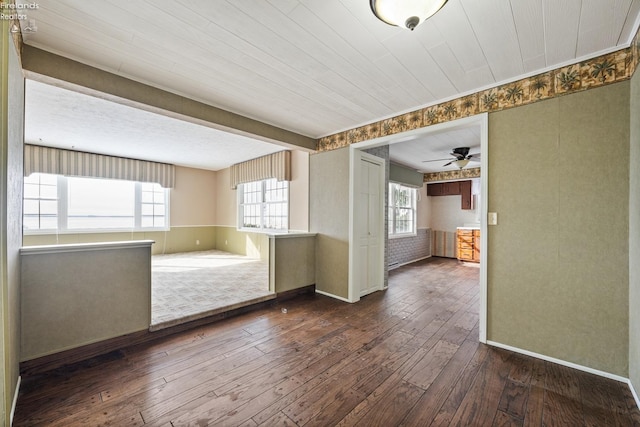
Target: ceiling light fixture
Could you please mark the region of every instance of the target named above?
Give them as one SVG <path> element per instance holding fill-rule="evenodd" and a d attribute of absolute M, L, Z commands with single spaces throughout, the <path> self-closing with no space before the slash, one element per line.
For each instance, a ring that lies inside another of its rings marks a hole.
<path fill-rule="evenodd" d="M 467 159 L 461 159 L 459 160 L 453 161 L 452 164 L 455 164 L 459 169 L 463 169 L 469 162 L 469 160 Z"/>
<path fill-rule="evenodd" d="M 433 15 L 441 9 L 448 0 L 370 0 L 370 6 L 375 16 L 382 21 L 390 25 L 408 28 L 413 31 L 415 27 Z"/>

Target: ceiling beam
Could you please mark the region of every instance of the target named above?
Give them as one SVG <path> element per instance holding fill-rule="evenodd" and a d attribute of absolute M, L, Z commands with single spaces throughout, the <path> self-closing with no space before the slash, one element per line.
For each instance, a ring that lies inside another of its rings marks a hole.
<path fill-rule="evenodd" d="M 27 78 L 61 87 L 133 107 L 225 131 L 293 148 L 315 151 L 317 140 L 297 133 L 286 130 L 249 118 L 148 85 L 27 45 L 23 45 L 22 65 Z"/>

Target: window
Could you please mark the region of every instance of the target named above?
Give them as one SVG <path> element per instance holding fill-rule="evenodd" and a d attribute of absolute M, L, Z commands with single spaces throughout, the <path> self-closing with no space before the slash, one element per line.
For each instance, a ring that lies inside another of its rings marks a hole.
<path fill-rule="evenodd" d="M 50 232 L 113 231 L 128 230 L 165 230 L 168 226 L 168 190 L 155 183 L 144 183 L 120 180 L 72 177 L 34 173 L 24 179 L 24 215 L 23 226 L 25 233 Z"/>
<path fill-rule="evenodd" d="M 56 229 L 58 221 L 58 200 L 57 177 L 54 175 L 38 174 L 32 174 L 24 180 L 23 221 L 23 226 L 25 230 Z"/>
<path fill-rule="evenodd" d="M 415 188 L 408 187 L 395 183 L 390 183 L 389 186 L 388 232 L 390 236 L 394 236 L 411 234 L 412 235 L 416 234 L 416 202 L 417 192 Z"/>
<path fill-rule="evenodd" d="M 239 207 L 238 211 L 239 219 L 239 228 L 254 229 L 266 231 L 288 231 L 288 182 L 274 179 L 265 180 L 246 183 L 238 185 L 238 193 Z"/>

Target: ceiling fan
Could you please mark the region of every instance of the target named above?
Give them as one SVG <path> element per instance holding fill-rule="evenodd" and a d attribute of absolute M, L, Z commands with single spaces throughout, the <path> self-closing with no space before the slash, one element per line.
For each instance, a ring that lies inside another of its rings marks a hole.
<path fill-rule="evenodd" d="M 426 160 L 422 162 L 427 162 L 444 161 L 451 160 L 442 166 L 445 167 L 454 164 L 462 170 L 469 162 L 480 162 L 480 153 L 469 154 L 470 148 L 468 147 L 458 147 L 453 149 L 450 155 L 456 157 L 453 160 L 449 159 L 444 159 Z"/>

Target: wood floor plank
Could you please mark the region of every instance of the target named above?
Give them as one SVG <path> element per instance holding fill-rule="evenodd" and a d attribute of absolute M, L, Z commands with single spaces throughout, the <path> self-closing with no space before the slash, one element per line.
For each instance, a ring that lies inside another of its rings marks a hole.
<path fill-rule="evenodd" d="M 444 403 L 431 423 L 432 426 L 449 426 L 458 409 L 462 403 L 473 383 L 480 369 L 484 364 L 489 352 L 489 347 L 481 344 L 473 343 L 478 346 L 476 351 L 471 360 L 467 365 L 457 381 L 452 381 L 452 389 Z M 422 418 L 426 423 L 428 418 Z"/>
<path fill-rule="evenodd" d="M 511 354 L 501 349 L 490 349 L 483 365 L 480 369 L 454 417 L 450 424 L 456 426 L 479 425 L 491 425 L 495 416 L 510 367 L 508 360 Z M 480 405 L 479 402 L 486 402 Z"/>
<path fill-rule="evenodd" d="M 522 421 L 526 414 L 527 403 L 530 389 L 528 385 L 508 378 L 506 381 L 500 400 L 498 407 L 499 410 L 509 415 Z"/>
<path fill-rule="evenodd" d="M 39 374 L 25 372 L 15 413 L 14 426 L 144 426 L 163 427 L 221 425 L 240 426 L 351 426 L 355 425 L 414 426 L 552 426 L 557 425 L 640 426 L 640 414 L 627 385 L 478 343 L 479 270 L 450 259 L 431 258 L 391 271 L 388 290 L 367 295 L 354 305 L 319 295 L 302 295 L 213 323 L 202 325 Z"/>
<path fill-rule="evenodd" d="M 279 412 L 261 424 L 255 424 L 258 425 L 264 425 L 269 427 L 273 426 L 274 427 L 297 427 L 297 425 L 294 421 L 287 417 L 287 415 L 281 412 Z"/>
<path fill-rule="evenodd" d="M 543 425 L 551 427 L 560 426 L 585 426 L 584 414 L 582 410 L 582 406 L 580 401 L 566 395 L 558 393 L 554 391 L 546 390 L 544 402 Z"/>
<path fill-rule="evenodd" d="M 543 425 L 544 401 L 545 390 L 543 388 L 536 385 L 531 385 L 530 387 L 525 416 L 523 426 L 528 427 L 539 427 Z"/>
<path fill-rule="evenodd" d="M 469 367 L 470 362 L 479 349 L 479 344 L 475 342 L 466 341 L 456 352 L 448 363 L 413 408 L 406 416 L 401 425 L 403 426 L 426 425 L 433 420 L 452 391 L 452 385 L 469 369 L 473 369 L 473 366 Z"/>
<path fill-rule="evenodd" d="M 498 410 L 492 423 L 492 427 L 521 427 L 523 424 L 523 420 L 505 412 Z"/>
<path fill-rule="evenodd" d="M 442 371 L 449 362 L 460 346 L 441 340 L 405 375 L 404 380 L 417 386 L 424 390 L 428 389 L 429 387 Z"/>

